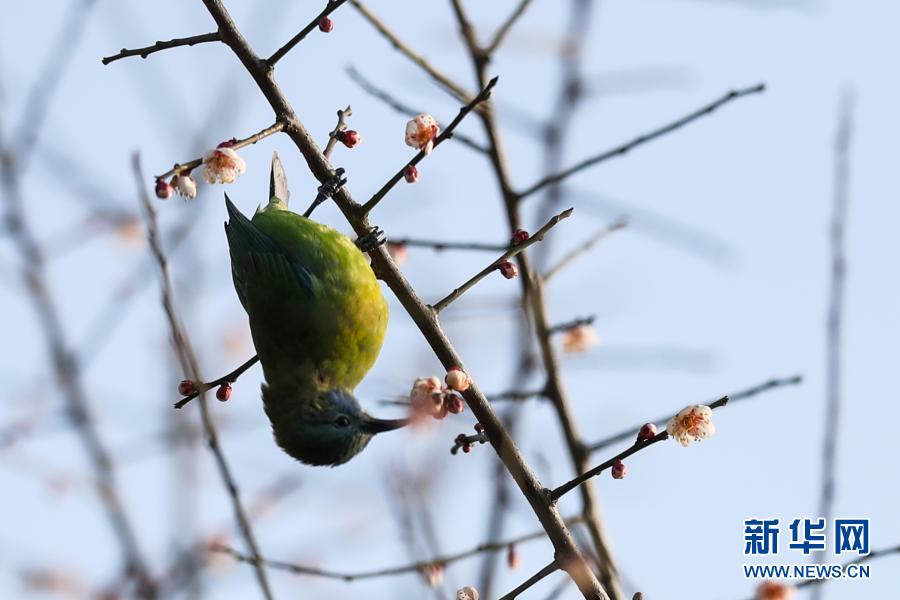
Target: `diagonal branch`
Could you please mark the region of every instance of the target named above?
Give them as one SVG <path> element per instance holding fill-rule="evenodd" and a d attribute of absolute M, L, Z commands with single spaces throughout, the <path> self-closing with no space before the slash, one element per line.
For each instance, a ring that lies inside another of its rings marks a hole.
<path fill-rule="evenodd" d="M 512 247 L 474 276 L 458 287 L 440 301 L 433 305 L 434 312 L 439 313 L 483 279 L 496 270 L 500 263 L 520 254 L 530 246 L 543 240 L 546 233 L 562 220 L 570 216 L 574 209 L 570 208 L 553 217 L 537 232 L 522 243 Z"/>
<path fill-rule="evenodd" d="M 560 569 L 555 559 L 510 592 L 501 597 L 499 600 L 513 600 L 528 589 L 543 579 Z"/>
<path fill-rule="evenodd" d="M 419 247 L 430 248 L 436 251 L 451 250 L 485 251 L 488 252 L 501 252 L 508 249 L 510 245 L 502 244 L 493 244 L 477 242 L 465 242 L 447 241 L 429 240 L 413 238 L 389 238 L 388 243 L 401 246 Z"/>
<path fill-rule="evenodd" d="M 435 148 L 453 135 L 453 131 L 471 111 L 490 97 L 491 91 L 498 81 L 499 77 L 493 77 L 478 95 L 467 104 L 460 108 L 459 112 L 453 120 L 433 141 L 433 147 Z M 422 149 L 417 155 L 395 173 L 388 182 L 365 203 L 361 209 L 364 214 L 368 214 L 395 185 L 402 179 L 407 168 L 416 165 L 429 154 Z"/>
<path fill-rule="evenodd" d="M 502 43 L 512 27 L 525 12 L 533 0 L 520 0 L 520 3 L 498 30 L 492 40 L 484 49 L 485 53 L 492 56 Z"/>
<path fill-rule="evenodd" d="M 221 41 L 221 37 L 217 31 L 204 34 L 197 35 L 181 38 L 176 38 L 166 41 L 157 41 L 153 45 L 141 48 L 131 49 L 122 48 L 118 54 L 105 57 L 101 59 L 102 64 L 107 65 L 113 62 L 124 58 L 136 56 L 146 59 L 149 55 L 164 50 L 184 46 L 192 46 L 202 43 Z"/>
<path fill-rule="evenodd" d="M 556 264 L 545 272 L 541 277 L 545 283 L 560 271 L 582 255 L 588 252 L 598 243 L 616 231 L 623 228 L 627 225 L 627 220 L 622 218 L 597 232 L 579 246 L 571 251 Z"/>
<path fill-rule="evenodd" d="M 344 3 L 347 0 L 328 0 L 326 7 L 297 34 L 268 58 L 264 60 L 270 68 L 275 66 L 278 61 L 279 61 L 308 35 L 312 31 L 318 26 L 321 20 L 327 17 Z"/>
<path fill-rule="evenodd" d="M 282 122 L 277 122 L 272 125 L 246 138 L 240 139 L 233 139 L 233 143 L 229 148 L 236 150 L 254 144 L 263 139 L 283 130 L 286 125 Z M 176 163 L 172 169 L 160 175 L 156 176 L 156 179 L 164 179 L 170 176 L 183 173 L 189 173 L 202 164 L 203 158 L 201 157 L 182 164 Z"/>
<path fill-rule="evenodd" d="M 136 153 L 133 158 L 133 166 L 148 233 L 148 244 L 159 269 L 162 305 L 171 330 L 173 343 L 182 367 L 192 380 L 202 381 L 198 362 L 189 338 L 177 315 L 167 258 L 161 244 L 154 207 L 143 185 L 143 176 L 139 157 Z M 209 447 L 214 457 L 219 473 L 230 499 L 237 523 L 252 556 L 259 558 L 260 554 L 250 520 L 240 501 L 238 488 L 219 443 L 217 431 L 208 407 L 205 393 L 201 393 L 199 397 L 201 420 Z M 257 564 L 255 568 L 256 577 L 264 597 L 268 600 L 274 599 L 263 565 Z"/>
<path fill-rule="evenodd" d="M 548 186 L 556 183 L 587 168 L 615 157 L 624 155 L 632 149 L 679 129 L 692 122 L 712 113 L 722 106 L 730 102 L 746 96 L 762 93 L 765 89 L 765 84 L 761 83 L 751 87 L 731 91 L 718 99 L 662 127 L 637 137 L 630 141 L 582 161 L 560 172 L 546 176 L 523 191 L 519 192 L 519 197 L 523 199 Z"/>

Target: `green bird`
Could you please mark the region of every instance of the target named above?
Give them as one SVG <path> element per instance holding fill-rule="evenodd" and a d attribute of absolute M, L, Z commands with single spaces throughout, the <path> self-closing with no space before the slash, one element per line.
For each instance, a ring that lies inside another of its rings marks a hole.
<path fill-rule="evenodd" d="M 378 357 L 384 338 L 388 315 L 387 305 L 375 276 L 361 248 L 370 249 L 381 243 L 378 230 L 354 243 L 349 237 L 287 209 L 289 195 L 282 165 L 273 154 L 269 204 L 257 210 L 251 221 L 239 211 L 225 194 L 229 221 L 224 225 L 230 250 L 233 281 L 238 297 L 248 315 L 253 341 L 265 376 L 261 396 L 276 442 L 286 453 L 306 464 L 335 466 L 347 462 L 365 448 L 373 435 L 407 425 L 406 419 L 387 420 L 374 418 L 362 410 L 353 392 Z"/>

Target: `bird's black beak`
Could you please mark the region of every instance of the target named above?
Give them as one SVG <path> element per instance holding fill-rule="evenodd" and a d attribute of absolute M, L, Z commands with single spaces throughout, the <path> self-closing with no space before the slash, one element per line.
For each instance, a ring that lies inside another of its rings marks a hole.
<path fill-rule="evenodd" d="M 362 430 L 367 433 L 376 434 L 393 430 L 409 425 L 410 419 L 381 419 L 365 415 L 362 421 Z"/>

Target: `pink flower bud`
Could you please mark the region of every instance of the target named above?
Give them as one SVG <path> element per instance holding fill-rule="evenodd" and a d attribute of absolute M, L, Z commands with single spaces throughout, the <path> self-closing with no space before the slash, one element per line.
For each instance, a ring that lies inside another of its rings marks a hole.
<path fill-rule="evenodd" d="M 436 121 L 430 114 L 423 113 L 416 116 L 407 123 L 405 131 L 405 143 L 410 146 L 415 148 L 428 154 L 433 150 L 434 142 L 439 133 L 440 129 Z"/>
<path fill-rule="evenodd" d="M 349 148 L 353 148 L 359 145 L 362 141 L 362 137 L 356 130 L 344 130 L 346 131 L 341 131 L 336 134 L 337 139 L 347 147 Z"/>
<path fill-rule="evenodd" d="M 530 236 L 528 232 L 522 229 L 517 229 L 513 234 L 511 240 L 512 245 L 515 246 L 519 245 L 528 240 Z"/>
<path fill-rule="evenodd" d="M 415 183 L 419 178 L 419 173 L 417 167 L 414 165 L 408 165 L 404 171 L 404 178 L 407 183 Z"/>
<path fill-rule="evenodd" d="M 422 572 L 427 584 L 430 588 L 434 588 L 438 587 L 442 584 L 444 569 L 442 565 L 438 564 L 431 564 L 423 567 Z"/>
<path fill-rule="evenodd" d="M 224 383 L 217 389 L 216 394 L 216 398 L 220 401 L 224 402 L 230 399 L 232 388 L 230 383 Z"/>
<path fill-rule="evenodd" d="M 182 380 L 178 386 L 178 392 L 183 396 L 188 396 L 193 394 L 197 392 L 197 388 L 195 383 L 190 380 Z"/>
<path fill-rule="evenodd" d="M 502 275 L 507 279 L 512 279 L 518 276 L 518 268 L 516 264 L 507 260 L 502 262 L 497 266 Z"/>
<path fill-rule="evenodd" d="M 333 29 L 333 22 L 329 17 L 325 16 L 319 21 L 318 26 L 319 30 L 324 33 L 330 33 Z"/>
<path fill-rule="evenodd" d="M 464 453 L 470 453 L 472 449 L 472 444 L 470 443 L 465 443 L 462 445 L 462 449 Z"/>
<path fill-rule="evenodd" d="M 164 200 L 169 199 L 172 195 L 174 191 L 173 187 L 167 182 L 161 178 L 157 178 L 155 186 L 155 193 L 158 198 Z"/>
<path fill-rule="evenodd" d="M 514 570 L 519 568 L 521 564 L 521 559 L 519 554 L 517 551 L 515 544 L 509 544 L 507 552 L 507 563 L 510 569 Z"/>
<path fill-rule="evenodd" d="M 454 367 L 449 370 L 445 376 L 445 382 L 450 389 L 462 392 L 466 391 L 469 387 L 471 382 L 469 376 L 458 367 Z"/>
<path fill-rule="evenodd" d="M 484 426 L 479 422 L 474 425 L 474 430 L 478 433 L 483 433 L 484 431 Z"/>
<path fill-rule="evenodd" d="M 444 401 L 446 406 L 449 413 L 454 414 L 461 414 L 464 410 L 465 404 L 463 400 L 459 395 L 455 394 L 447 394 Z"/>
<path fill-rule="evenodd" d="M 655 424 L 651 423 L 645 423 L 640 429 L 637 438 L 637 442 L 642 442 L 651 439 L 657 435 L 657 428 Z"/>
<path fill-rule="evenodd" d="M 229 139 L 222 142 L 217 145 L 217 148 L 230 148 L 234 146 L 237 142 L 236 138 L 233 138 Z"/>
<path fill-rule="evenodd" d="M 627 473 L 627 468 L 624 463 L 620 460 L 616 460 L 612 467 L 611 472 L 613 479 L 623 479 Z"/>

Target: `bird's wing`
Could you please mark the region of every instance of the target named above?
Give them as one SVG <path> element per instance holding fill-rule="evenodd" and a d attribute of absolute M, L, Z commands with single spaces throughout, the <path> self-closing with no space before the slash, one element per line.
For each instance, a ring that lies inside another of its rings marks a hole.
<path fill-rule="evenodd" d="M 284 169 L 277 152 L 273 152 L 270 176 L 270 193 L 269 198 L 278 198 L 283 202 L 285 206 L 289 206 L 289 193 L 286 175 Z"/>
<path fill-rule="evenodd" d="M 232 259 L 232 269 L 236 289 L 243 305 L 248 310 L 248 294 L 252 288 L 257 286 L 268 295 L 278 292 L 301 292 L 309 298 L 315 294 L 315 283 L 311 274 L 305 266 L 290 258 L 278 244 L 259 229 L 239 211 L 226 195 L 226 202 L 229 218 L 225 228 Z"/>

